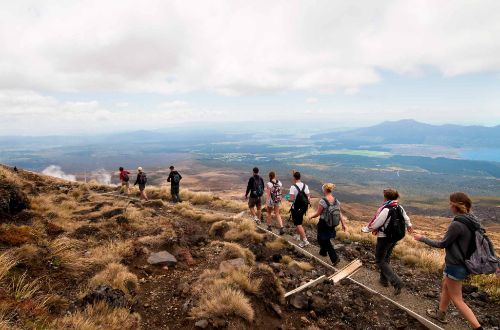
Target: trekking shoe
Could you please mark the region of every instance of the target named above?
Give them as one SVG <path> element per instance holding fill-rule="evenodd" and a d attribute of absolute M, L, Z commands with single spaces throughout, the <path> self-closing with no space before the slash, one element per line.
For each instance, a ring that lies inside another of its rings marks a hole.
<path fill-rule="evenodd" d="M 268 225 L 267 228 L 268 231 L 272 231 L 272 226 L 270 225 Z"/>
<path fill-rule="evenodd" d="M 394 288 L 394 295 L 396 295 L 396 296 L 400 294 L 402 290 L 402 287 L 404 286 L 400 285 L 395 285 Z"/>
<path fill-rule="evenodd" d="M 389 283 L 387 281 L 379 280 L 380 285 L 382 285 L 384 287 L 389 287 Z"/>
<path fill-rule="evenodd" d="M 303 248 L 311 244 L 309 242 L 307 239 L 305 240 L 300 243 L 299 242 L 299 247 Z"/>
<path fill-rule="evenodd" d="M 256 216 L 253 217 L 253 221 L 255 221 L 257 223 L 261 222 L 260 221 L 258 217 Z"/>
<path fill-rule="evenodd" d="M 284 229 L 282 226 L 279 230 L 279 235 L 284 235 L 285 233 Z"/>
<path fill-rule="evenodd" d="M 427 315 L 432 318 L 444 324 L 447 324 L 448 322 L 446 318 L 446 313 L 441 311 L 440 310 L 436 308 L 437 309 L 428 309 L 426 312 Z"/>

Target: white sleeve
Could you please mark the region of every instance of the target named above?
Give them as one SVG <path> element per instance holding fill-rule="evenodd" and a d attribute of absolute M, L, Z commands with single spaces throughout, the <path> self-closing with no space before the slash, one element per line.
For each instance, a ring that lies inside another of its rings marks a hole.
<path fill-rule="evenodd" d="M 310 194 L 310 192 L 308 186 L 304 184 L 305 186 L 304 192 L 308 195 Z"/>
<path fill-rule="evenodd" d="M 296 195 L 296 190 L 295 186 L 291 186 L 289 194 L 292 195 L 296 196 L 294 195 Z"/>
<path fill-rule="evenodd" d="M 401 208 L 403 212 L 403 216 L 405 220 L 406 226 L 408 227 L 412 227 L 412 224 L 410 219 L 406 213 L 403 207 L 401 207 Z"/>
<path fill-rule="evenodd" d="M 374 230 L 378 229 L 383 226 L 387 219 L 388 218 L 389 210 L 388 208 L 384 208 L 370 226 L 369 229 Z"/>

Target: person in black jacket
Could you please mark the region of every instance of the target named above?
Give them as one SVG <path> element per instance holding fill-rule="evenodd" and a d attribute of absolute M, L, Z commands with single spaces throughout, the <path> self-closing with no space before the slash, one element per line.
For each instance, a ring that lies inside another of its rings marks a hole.
<path fill-rule="evenodd" d="M 262 197 L 264 193 L 264 181 L 259 175 L 259 170 L 256 166 L 253 169 L 253 175 L 249 179 L 247 186 L 245 195 L 245 199 L 248 199 L 248 204 L 253 220 L 259 223 L 262 215 Z"/>
<path fill-rule="evenodd" d="M 447 323 L 446 316 L 446 312 L 451 301 L 459 311 L 474 329 L 482 329 L 474 313 L 464 301 L 462 295 L 462 281 L 466 279 L 468 275 L 468 271 L 465 265 L 466 254 L 474 243 L 474 233 L 461 221 L 467 221 L 476 228 L 480 227 L 479 221 L 474 215 L 470 214 L 472 203 L 469 197 L 464 192 L 455 192 L 450 195 L 450 209 L 455 216 L 442 240 L 432 240 L 424 236 L 417 234 L 414 235 L 414 239 L 433 247 L 445 249 L 445 264 L 439 308 L 434 310 L 432 309 L 427 311 L 427 315 L 443 323 Z"/>
<path fill-rule="evenodd" d="M 179 172 L 175 170 L 174 166 L 170 166 L 169 169 L 170 169 L 170 173 L 168 177 L 167 182 L 171 182 L 171 191 L 172 201 L 173 203 L 177 203 L 181 202 L 180 195 L 179 196 L 180 188 L 180 182 L 182 178 L 182 177 Z"/>
<path fill-rule="evenodd" d="M 148 201 L 148 198 L 145 192 L 145 188 L 147 181 L 147 177 L 145 172 L 144 172 L 142 167 L 138 167 L 138 172 L 136 180 L 134 184 L 134 186 L 137 185 L 139 185 L 140 195 L 140 199 Z"/>

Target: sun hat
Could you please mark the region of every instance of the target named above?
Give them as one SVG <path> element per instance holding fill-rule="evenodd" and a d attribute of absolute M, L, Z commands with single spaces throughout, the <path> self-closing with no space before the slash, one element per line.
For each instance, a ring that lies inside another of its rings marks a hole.
<path fill-rule="evenodd" d="M 142 167 L 138 167 L 138 171 L 143 171 L 143 168 Z"/>

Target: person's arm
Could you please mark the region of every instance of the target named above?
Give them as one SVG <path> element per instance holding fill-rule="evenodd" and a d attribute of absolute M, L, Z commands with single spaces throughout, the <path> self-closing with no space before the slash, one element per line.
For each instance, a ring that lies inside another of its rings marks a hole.
<path fill-rule="evenodd" d="M 251 191 L 251 187 L 252 181 L 253 178 L 250 178 L 247 185 L 245 196 L 245 198 L 247 198 L 250 191 Z"/>
<path fill-rule="evenodd" d="M 290 189 L 289 196 L 289 200 L 290 202 L 294 202 L 295 200 L 295 191 L 296 189 L 293 185 Z"/>
<path fill-rule="evenodd" d="M 170 171 L 168 178 L 167 177 L 167 182 L 171 182 L 172 174 Z"/>
<path fill-rule="evenodd" d="M 182 175 L 178 172 L 177 172 L 179 176 L 179 180 L 183 179 L 182 178 Z"/>
<path fill-rule="evenodd" d="M 316 213 L 314 215 L 310 216 L 310 220 L 311 219 L 315 218 L 321 215 L 324 209 L 324 208 L 321 203 L 318 203 L 318 205 Z"/>
<path fill-rule="evenodd" d="M 449 247 L 452 243 L 456 241 L 458 237 L 461 233 L 462 229 L 458 222 L 452 222 L 449 227 L 442 240 L 432 240 L 422 235 L 416 234 L 414 235 L 415 240 L 420 241 L 432 247 L 439 248 L 443 249 Z"/>
<path fill-rule="evenodd" d="M 403 207 L 401 207 L 403 216 L 405 220 L 406 227 L 408 232 L 411 233 L 413 232 L 413 227 L 411 221 L 409 217 L 406 213 Z"/>
<path fill-rule="evenodd" d="M 266 186 L 266 200 L 268 200 L 269 202 L 271 194 L 271 189 L 268 184 L 264 185 Z"/>
<path fill-rule="evenodd" d="M 374 231 L 377 230 L 384 225 L 388 217 L 389 211 L 389 209 L 388 208 L 384 208 L 377 217 L 369 226 L 370 231 Z"/>
<path fill-rule="evenodd" d="M 139 175 L 138 173 L 136 180 L 134 184 L 134 186 L 138 184 L 139 180 Z"/>

